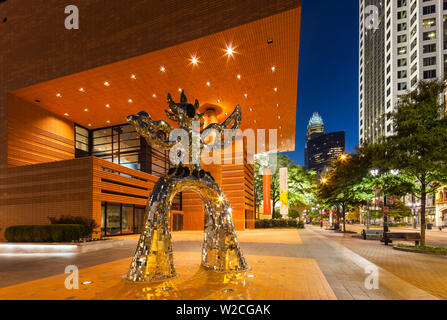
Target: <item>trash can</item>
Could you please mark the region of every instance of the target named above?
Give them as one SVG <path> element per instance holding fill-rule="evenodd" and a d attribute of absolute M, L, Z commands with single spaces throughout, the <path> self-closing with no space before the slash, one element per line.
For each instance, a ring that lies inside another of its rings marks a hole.
<path fill-rule="evenodd" d="M 433 224 L 429 223 L 427 225 L 427 229 L 430 230 L 432 230 Z"/>

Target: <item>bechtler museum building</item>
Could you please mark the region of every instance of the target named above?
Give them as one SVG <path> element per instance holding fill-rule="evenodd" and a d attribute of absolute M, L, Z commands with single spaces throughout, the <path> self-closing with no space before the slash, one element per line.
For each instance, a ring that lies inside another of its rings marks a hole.
<path fill-rule="evenodd" d="M 131 0 L 127 1 L 75 0 L 69 2 L 79 8 L 79 29 L 66 29 L 66 3 L 58 0 L 0 0 L 0 239 L 4 239 L 4 230 L 10 225 L 49 224 L 49 218 L 63 215 L 84 216 L 95 219 L 100 227 L 95 235 L 109 236 L 141 232 L 148 196 L 159 177 L 166 174 L 170 167 L 168 152 L 149 145 L 126 121 L 127 116 L 145 110 L 156 120 L 166 120 L 167 94 L 178 100 L 182 90 L 190 100 L 198 99 L 206 122 L 223 122 L 238 104 L 242 110 L 242 129 L 277 129 L 278 152 L 293 151 L 295 147 L 295 129 L 297 98 L 301 1 L 295 0 L 181 1 L 168 0 L 158 1 Z M 255 216 L 253 178 L 253 165 L 247 161 L 247 154 L 234 153 L 233 158 L 244 157 L 239 163 L 202 165 L 210 172 L 229 200 L 236 229 L 254 228 Z M 170 216 L 171 228 L 175 230 L 204 230 L 204 208 L 199 196 L 190 190 L 176 195 Z M 246 139 L 238 143 L 246 144 Z"/>

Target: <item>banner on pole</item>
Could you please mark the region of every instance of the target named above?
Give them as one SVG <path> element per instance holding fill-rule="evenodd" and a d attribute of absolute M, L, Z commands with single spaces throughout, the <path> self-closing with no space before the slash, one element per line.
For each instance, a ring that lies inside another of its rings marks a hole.
<path fill-rule="evenodd" d="M 272 214 L 271 203 L 271 170 L 269 169 L 264 169 L 263 172 L 263 207 L 264 215 L 270 215 Z"/>
<path fill-rule="evenodd" d="M 280 212 L 282 216 L 287 216 L 288 214 L 288 207 L 289 209 L 288 200 L 288 169 L 286 166 L 285 168 L 281 168 L 279 169 L 280 177 Z"/>

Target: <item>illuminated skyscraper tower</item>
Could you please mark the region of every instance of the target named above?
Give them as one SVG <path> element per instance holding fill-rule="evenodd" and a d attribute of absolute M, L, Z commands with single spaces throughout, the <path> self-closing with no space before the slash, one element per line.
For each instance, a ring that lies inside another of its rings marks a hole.
<path fill-rule="evenodd" d="M 306 140 L 305 149 L 305 167 L 309 169 L 308 156 L 308 144 L 310 140 L 316 138 L 325 134 L 325 129 L 323 120 L 320 115 L 316 112 L 314 112 L 309 122 L 307 128 Z"/>

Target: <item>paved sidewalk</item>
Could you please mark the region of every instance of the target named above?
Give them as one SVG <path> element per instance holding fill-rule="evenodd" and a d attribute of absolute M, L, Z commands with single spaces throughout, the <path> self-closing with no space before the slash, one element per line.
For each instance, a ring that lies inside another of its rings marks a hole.
<path fill-rule="evenodd" d="M 353 238 L 351 234 L 345 234 L 335 233 L 331 231 L 322 231 L 316 228 L 312 229 L 334 242 L 339 244 L 347 248 L 383 269 L 406 282 L 441 299 L 447 299 L 447 257 L 443 256 L 436 256 L 425 254 L 406 252 L 395 250 L 390 246 L 386 246 L 378 241 Z"/>
<path fill-rule="evenodd" d="M 416 268 L 421 266 L 412 267 L 400 278 L 399 273 L 405 269 L 409 259 L 402 259 L 396 273 L 380 260 L 384 250 L 388 250 L 385 255 L 390 253 L 403 257 L 406 253 L 384 248 L 374 241 L 353 240 L 350 236 L 310 228 L 305 230 L 287 229 L 262 229 L 238 232 L 238 237 L 245 256 L 252 269 L 234 281 L 227 277 L 220 278 L 215 274 L 203 271 L 199 266 L 203 232 L 197 231 L 177 232 L 173 234 L 174 259 L 180 277 L 167 284 L 126 286 L 121 280 L 121 276 L 127 272 L 130 260 L 134 252 L 138 237 L 127 237 L 122 248 L 105 250 L 98 252 L 59 257 L 38 256 L 0 257 L 0 297 L 6 298 L 31 299 L 173 299 L 338 299 L 376 300 L 391 299 L 433 299 L 437 298 L 424 291 L 425 287 L 408 279 L 413 271 L 419 281 L 427 281 L 418 274 Z M 63 285 L 65 277 L 64 271 L 66 265 L 76 264 L 80 270 L 82 281 L 89 280 L 93 282 L 75 293 L 66 291 Z M 380 275 L 380 286 L 378 290 L 368 290 L 365 286 L 366 273 L 364 268 L 374 264 L 378 266 Z M 437 297 L 447 298 L 437 292 L 445 288 L 441 287 L 429 292 L 436 292 Z M 232 289 L 234 294 L 223 294 L 225 289 Z M 431 264 L 424 269 L 432 270 Z M 433 277 L 432 272 L 424 277 Z M 439 270 L 447 274 L 439 265 Z M 165 292 L 163 288 L 173 288 Z"/>

